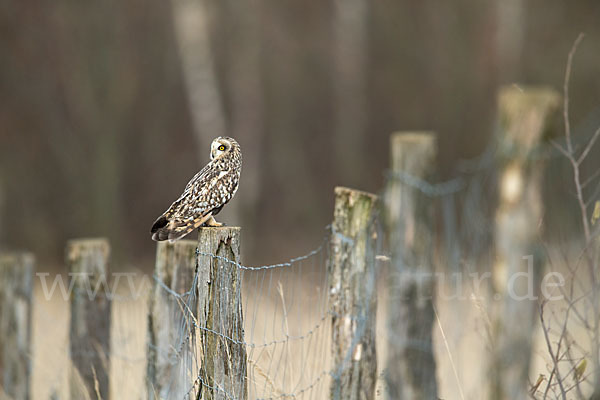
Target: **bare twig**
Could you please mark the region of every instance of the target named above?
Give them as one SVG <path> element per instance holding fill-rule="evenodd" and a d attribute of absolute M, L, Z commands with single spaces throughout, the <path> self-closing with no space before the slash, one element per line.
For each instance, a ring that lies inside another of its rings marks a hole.
<path fill-rule="evenodd" d="M 598 170 L 591 174 L 582 184 L 582 185 L 584 188 L 586 187 L 593 181 L 600 176 L 600 169 L 598 169 Z"/>
<path fill-rule="evenodd" d="M 277 290 L 282 302 L 283 314 L 285 330 L 286 340 L 285 345 L 286 343 L 287 358 L 288 368 L 290 372 L 289 376 L 290 382 L 290 387 L 292 386 L 291 377 L 293 376 L 293 372 L 292 359 L 289 340 L 290 336 L 290 333 L 288 321 L 288 315 L 283 290 L 283 286 L 279 280 Z"/>
<path fill-rule="evenodd" d="M 563 103 L 564 101 L 563 114 L 564 118 L 565 132 L 567 144 L 567 149 L 569 154 L 573 154 L 573 149 L 572 145 L 570 124 L 569 117 L 569 90 L 570 78 L 572 66 L 572 61 L 577 48 L 584 37 L 584 33 L 580 33 L 574 43 L 569 53 L 568 58 L 565 74 L 563 90 L 564 94 Z"/>
<path fill-rule="evenodd" d="M 588 155 L 591 149 L 600 135 L 600 126 L 594 133 L 593 137 L 590 140 L 586 146 L 586 147 L 582 153 L 577 160 L 577 164 L 580 165 L 585 159 Z"/>
<path fill-rule="evenodd" d="M 573 58 L 578 46 L 584 37 L 584 33 L 580 33 L 574 43 L 569 53 L 565 74 L 564 85 L 563 90 L 564 94 L 563 99 L 563 114 L 565 130 L 566 144 L 566 150 L 558 145 L 554 145 L 569 159 L 572 165 L 574 176 L 574 180 L 577 194 L 577 198 L 582 216 L 582 219 L 586 243 L 590 241 L 590 229 L 587 217 L 587 208 L 585 204 L 580 176 L 580 163 L 588 154 L 600 131 L 600 128 L 590 142 L 582 154 L 579 158 L 575 158 L 569 116 L 569 87 Z"/>
<path fill-rule="evenodd" d="M 570 152 L 562 146 L 555 141 L 551 141 L 551 144 L 558 150 L 567 158 L 571 161 L 572 160 L 572 156 Z"/>
<path fill-rule="evenodd" d="M 546 327 L 544 319 L 544 306 L 548 302 L 544 299 L 540 305 L 540 312 L 539 312 L 542 329 L 549 354 L 551 356 L 553 364 L 553 369 L 548 381 L 544 395 L 544 399 L 546 398 L 552 381 L 552 378 L 555 374 L 557 383 L 560 387 L 561 393 L 563 400 L 566 400 L 566 393 L 563 386 L 559 371 L 558 364 L 558 349 L 556 353 L 553 350 L 551 341 L 549 337 L 549 329 Z"/>
<path fill-rule="evenodd" d="M 594 389 L 595 397 L 600 391 L 600 359 L 598 354 L 600 343 L 600 320 L 596 311 L 598 303 L 598 289 L 595 257 L 591 253 L 594 244 L 587 212 L 588 203 L 585 199 L 583 191 L 586 185 L 594 179 L 595 175 L 589 178 L 582 183 L 580 166 L 589 155 L 600 134 L 600 127 L 596 130 L 579 156 L 575 155 L 569 117 L 569 86 L 573 60 L 577 48 L 585 35 L 579 34 L 569 53 L 565 74 L 564 83 L 563 113 L 565 130 L 566 148 L 554 143 L 555 147 L 569 160 L 572 167 L 574 184 L 576 191 L 576 198 L 579 205 L 585 240 L 584 247 L 576 265 L 583 259 L 587 262 L 591 284 L 590 299 L 591 307 L 594 311 L 592 315 L 592 323 L 588 330 L 592 339 L 592 355 L 594 366 Z M 561 343 L 567 333 L 566 326 L 568 317 L 571 310 L 588 326 L 587 321 L 580 317 L 570 296 L 569 305 L 557 347 L 556 356 L 559 352 Z M 551 346 L 548 342 L 549 349 L 554 362 L 556 358 L 552 351 Z M 570 352 L 569 343 L 566 343 L 567 352 Z M 572 270 L 572 279 L 575 279 L 575 274 Z M 564 389 L 561 385 L 561 389 L 564 398 Z M 544 329 L 544 334 L 547 335 L 547 329 Z M 560 379 L 556 379 L 560 383 Z"/>
<path fill-rule="evenodd" d="M 94 388 L 96 396 L 97 396 L 97 400 L 102 400 L 102 398 L 100 392 L 99 383 L 97 378 L 96 371 L 93 365 L 90 367 L 92 368 L 94 383 Z"/>
<path fill-rule="evenodd" d="M 462 387 L 457 371 L 450 349 L 446 336 L 444 331 L 435 305 L 433 305 L 433 310 L 442 336 L 452 369 L 454 374 L 461 399 L 463 400 L 465 399 Z"/>

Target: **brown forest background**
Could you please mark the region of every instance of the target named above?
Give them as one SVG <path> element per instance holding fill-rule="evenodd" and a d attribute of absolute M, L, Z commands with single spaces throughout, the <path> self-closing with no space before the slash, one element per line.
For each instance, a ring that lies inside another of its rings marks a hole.
<path fill-rule="evenodd" d="M 208 142 L 223 132 L 238 139 L 244 151 L 244 168 L 238 197 L 226 208 L 219 220 L 243 227 L 245 263 L 253 264 L 274 262 L 303 253 L 317 245 L 331 219 L 334 185 L 345 185 L 376 192 L 382 187 L 388 160 L 388 137 L 395 130 L 430 129 L 439 132 L 439 179 L 451 178 L 457 161 L 483 153 L 493 129 L 496 89 L 505 83 L 562 85 L 567 54 L 579 31 L 588 35 L 578 52 L 572 75 L 571 115 L 575 131 L 588 131 L 600 123 L 600 2 L 593 0 L 407 1 L 316 1 L 224 0 L 28 1 L 6 0 L 0 6 L 0 246 L 34 250 L 42 264 L 60 264 L 65 239 L 106 235 L 112 242 L 116 259 L 132 263 L 153 258 L 155 248 L 148 231 L 153 220 L 177 197 L 190 177 L 208 161 Z M 555 182 L 569 194 L 569 176 Z"/>

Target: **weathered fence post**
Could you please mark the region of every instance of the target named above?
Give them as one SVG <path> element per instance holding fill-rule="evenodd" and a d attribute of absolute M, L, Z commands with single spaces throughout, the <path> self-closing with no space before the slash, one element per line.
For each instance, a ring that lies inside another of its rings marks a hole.
<path fill-rule="evenodd" d="M 240 268 L 240 228 L 236 227 L 199 228 L 197 272 L 198 276 L 198 311 L 197 316 L 199 329 L 200 363 L 200 373 L 196 380 L 199 399 L 247 399 L 247 359 L 244 338 L 244 330 L 242 308 L 242 294 L 241 289 L 243 272 Z"/>
<path fill-rule="evenodd" d="M 188 304 L 188 301 L 195 301 L 194 290 L 194 281 L 196 265 L 196 254 L 197 242 L 190 240 L 181 240 L 174 243 L 159 242 L 157 246 L 156 263 L 154 275 L 155 280 L 149 306 L 148 338 L 147 390 L 149 399 L 156 400 L 166 399 L 172 397 L 183 398 L 190 385 L 188 374 L 180 374 L 178 367 L 178 362 L 183 352 L 189 349 L 188 336 L 194 333 L 193 321 L 195 310 L 194 304 Z"/>
<path fill-rule="evenodd" d="M 534 282 L 533 287 L 537 288 L 544 262 L 540 244 L 540 230 L 543 214 L 542 183 L 544 163 L 540 146 L 548 136 L 557 121 L 561 95 L 553 90 L 545 88 L 520 88 L 511 86 L 501 89 L 498 99 L 498 129 L 497 133 L 499 169 L 499 202 L 495 220 L 496 259 L 493 272 L 495 297 L 503 301 L 496 303 L 494 334 L 494 353 L 490 372 L 491 384 L 491 398 L 496 399 L 528 398 L 527 385 L 531 352 L 531 344 L 537 309 L 535 300 L 527 297 L 530 291 L 528 282 Z M 522 273 L 527 274 L 527 279 L 523 279 Z"/>
<path fill-rule="evenodd" d="M 332 352 L 335 372 L 330 391 L 330 399 L 368 400 L 374 398 L 377 372 L 375 333 L 376 317 L 376 298 L 375 243 L 377 239 L 376 225 L 377 195 L 336 186 L 334 216 L 330 246 L 331 251 L 328 265 L 330 302 L 332 306 Z"/>
<path fill-rule="evenodd" d="M 107 263 L 111 247 L 106 239 L 69 240 L 66 247 L 66 260 L 73 283 L 73 291 L 71 297 L 70 354 L 73 365 L 70 378 L 71 398 L 76 399 L 83 399 L 87 398 L 107 400 L 109 396 L 110 346 L 110 329 L 111 303 L 107 292 L 109 288 L 107 282 Z"/>
<path fill-rule="evenodd" d="M 387 399 L 437 399 L 436 367 L 432 344 L 434 278 L 433 255 L 434 245 L 432 237 L 432 203 L 418 188 L 422 180 L 427 180 L 432 174 L 436 153 L 436 139 L 433 133 L 422 132 L 420 133 L 398 133 L 391 136 L 391 157 L 392 169 L 385 200 L 385 209 L 390 241 L 391 259 L 389 283 L 389 312 L 388 333 L 389 349 L 386 372 Z"/>
<path fill-rule="evenodd" d="M 33 288 L 34 258 L 32 254 L 26 253 L 0 254 L 0 386 L 6 395 L 15 400 L 26 400 L 30 398 L 31 355 L 31 319 Z"/>

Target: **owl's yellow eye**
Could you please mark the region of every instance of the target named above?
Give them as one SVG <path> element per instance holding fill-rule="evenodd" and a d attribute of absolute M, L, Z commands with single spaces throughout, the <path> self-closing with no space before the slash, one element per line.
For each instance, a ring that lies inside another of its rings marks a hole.
<path fill-rule="evenodd" d="M 223 151 L 225 150 L 225 146 L 224 145 L 220 145 L 218 148 L 219 151 Z"/>

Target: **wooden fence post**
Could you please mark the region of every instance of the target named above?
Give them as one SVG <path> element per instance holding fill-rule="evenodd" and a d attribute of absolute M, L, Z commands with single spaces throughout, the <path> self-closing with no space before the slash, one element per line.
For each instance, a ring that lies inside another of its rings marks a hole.
<path fill-rule="evenodd" d="M 377 370 L 375 331 L 376 319 L 376 298 L 375 243 L 377 239 L 375 214 L 378 206 L 377 195 L 336 186 L 334 216 L 330 246 L 331 251 L 328 265 L 330 302 L 332 306 L 332 352 L 335 372 L 330 391 L 330 399 L 366 400 L 374 398 Z"/>
<path fill-rule="evenodd" d="M 242 308 L 242 271 L 239 267 L 240 259 L 240 227 L 235 227 L 199 228 L 197 272 L 198 276 L 198 314 L 200 357 L 200 372 L 195 383 L 199 394 L 198 399 L 246 399 L 248 395 L 247 376 L 247 363 Z"/>
<path fill-rule="evenodd" d="M 386 373 L 387 399 L 418 399 L 428 400 L 437 398 L 436 368 L 432 344 L 434 278 L 433 255 L 434 245 L 431 230 L 433 208 L 431 200 L 426 198 L 418 188 L 420 180 L 427 180 L 431 177 L 436 155 L 436 139 L 434 133 L 419 132 L 394 134 L 391 138 L 391 157 L 392 169 L 385 200 L 385 209 L 389 234 L 391 255 L 388 308 L 389 312 L 388 335 L 389 348 Z"/>
<path fill-rule="evenodd" d="M 193 321 L 195 311 L 194 304 L 190 305 L 190 310 L 186 309 L 187 301 L 194 297 L 194 281 L 196 265 L 196 254 L 197 242 L 192 240 L 181 240 L 174 243 L 162 242 L 157 243 L 156 263 L 154 275 L 159 282 L 154 283 L 149 305 L 148 338 L 147 389 L 149 399 L 158 400 L 174 397 L 182 398 L 189 387 L 189 377 L 185 375 L 179 375 L 177 360 L 182 356 L 181 352 L 189 348 L 186 342 L 188 338 L 183 336 L 194 332 Z M 179 296 L 189 292 L 188 296 L 178 299 L 169 290 Z"/>
<path fill-rule="evenodd" d="M 491 383 L 491 399 L 512 399 L 529 397 L 527 386 L 531 352 L 532 332 L 538 318 L 536 300 L 527 297 L 529 289 L 527 281 L 532 280 L 534 288 L 539 288 L 539 281 L 544 262 L 542 249 L 539 244 L 541 222 L 543 214 L 542 184 L 544 161 L 540 153 L 540 145 L 548 137 L 557 120 L 561 96 L 556 91 L 545 88 L 519 88 L 511 85 L 500 90 L 498 101 L 498 129 L 497 133 L 499 168 L 499 200 L 496 216 L 495 234 L 496 254 L 493 271 L 495 298 L 502 300 L 496 303 L 494 330 L 494 350 L 490 373 Z M 527 274 L 528 279 L 523 278 L 523 273 Z M 531 296 L 537 295 L 537 289 Z"/>
<path fill-rule="evenodd" d="M 20 400 L 28 400 L 30 396 L 31 354 L 31 319 L 33 290 L 34 258 L 32 254 L 26 253 L 0 254 L 0 386 L 11 399 Z"/>
<path fill-rule="evenodd" d="M 110 288 L 107 283 L 107 263 L 111 247 L 106 239 L 69 240 L 66 247 L 66 260 L 73 283 L 73 291 L 71 297 L 70 354 L 72 362 L 72 370 L 70 376 L 71 397 L 79 399 L 109 399 L 110 344 L 110 329 L 111 303 L 107 292 Z"/>

